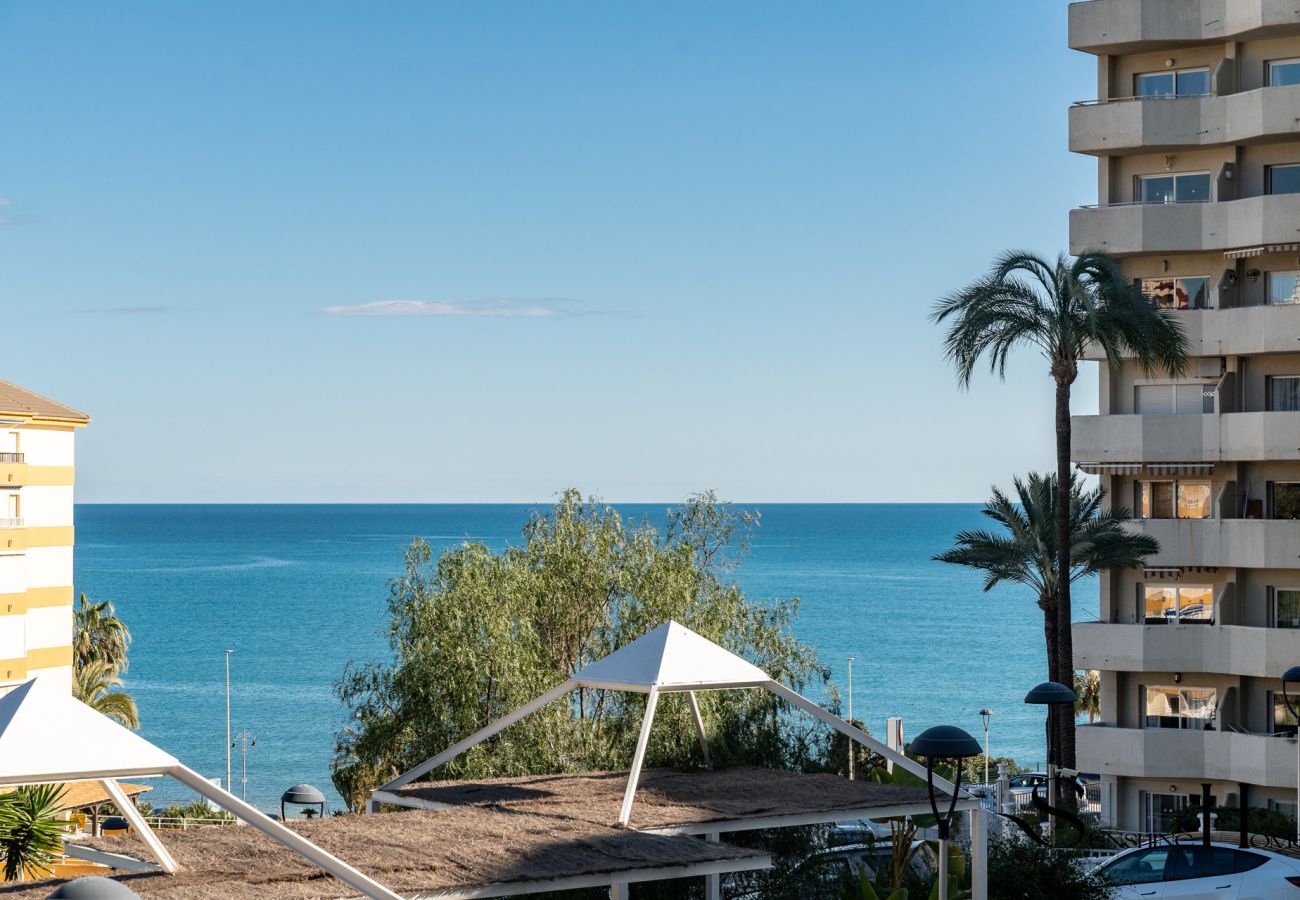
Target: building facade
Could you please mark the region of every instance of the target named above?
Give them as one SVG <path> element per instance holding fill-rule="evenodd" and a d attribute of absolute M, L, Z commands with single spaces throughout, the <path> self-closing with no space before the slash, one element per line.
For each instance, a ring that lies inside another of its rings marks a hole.
<path fill-rule="evenodd" d="M 49 676 L 72 689 L 74 440 L 76 431 L 90 422 L 85 414 L 11 384 L 0 381 L 0 695 L 33 676 Z"/>

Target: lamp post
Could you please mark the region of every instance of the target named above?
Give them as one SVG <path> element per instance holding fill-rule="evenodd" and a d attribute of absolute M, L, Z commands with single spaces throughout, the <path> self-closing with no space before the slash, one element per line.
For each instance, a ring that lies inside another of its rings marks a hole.
<path fill-rule="evenodd" d="M 241 800 L 246 802 L 247 798 L 247 770 L 248 750 L 252 747 L 256 747 L 256 741 L 252 733 L 245 729 L 240 734 L 236 736 L 236 741 L 241 743 L 242 770 L 241 783 Z"/>
<path fill-rule="evenodd" d="M 1292 666 L 1282 674 L 1283 699 L 1287 709 L 1295 720 L 1300 723 L 1300 717 L 1297 713 L 1297 702 L 1300 702 L 1300 698 L 1292 698 L 1287 689 L 1288 684 L 1300 683 L 1300 666 Z M 1300 840 L 1300 724 L 1297 725 L 1297 768 L 1298 782 L 1297 825 L 1297 840 Z M 1243 822 L 1245 811 L 1242 803 Z"/>
<path fill-rule="evenodd" d="M 233 793 L 231 749 L 233 745 L 231 735 L 231 702 L 230 679 L 230 656 L 235 650 L 226 648 L 225 653 L 226 727 L 226 776 L 225 789 Z"/>
<path fill-rule="evenodd" d="M 1052 739 L 1052 707 L 1058 705 L 1075 704 L 1076 696 L 1072 690 L 1059 682 L 1046 681 L 1036 686 L 1025 695 L 1024 702 L 1031 705 L 1044 705 L 1048 707 L 1048 713 L 1046 719 L 1046 737 L 1048 792 L 1053 805 L 1058 802 L 1056 776 L 1056 748 Z M 1049 832 L 1054 839 L 1055 833 L 1054 818 L 1048 815 Z"/>
<path fill-rule="evenodd" d="M 961 788 L 963 760 L 980 754 L 979 743 L 965 731 L 955 726 L 939 725 L 925 730 L 914 739 L 909 748 L 912 754 L 925 758 L 927 774 L 927 785 L 930 804 L 937 823 L 939 846 L 938 900 L 948 900 L 948 843 L 950 838 L 951 822 Z M 933 780 L 933 772 L 936 760 L 953 759 L 955 768 L 954 788 L 946 814 L 940 816 Z"/>
<path fill-rule="evenodd" d="M 990 778 L 989 755 L 989 742 L 990 720 L 993 714 L 992 710 L 988 708 L 982 708 L 979 713 L 982 719 L 984 734 L 984 782 L 986 786 L 989 782 Z"/>

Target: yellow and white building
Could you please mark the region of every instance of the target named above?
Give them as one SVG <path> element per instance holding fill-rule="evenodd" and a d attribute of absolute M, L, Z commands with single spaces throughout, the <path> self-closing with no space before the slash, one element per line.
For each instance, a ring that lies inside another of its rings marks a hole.
<path fill-rule="evenodd" d="M 76 431 L 90 422 L 86 414 L 9 383 L 0 381 L 0 695 L 35 675 L 52 676 L 71 690 L 72 671 L 74 503 L 74 443 Z"/>

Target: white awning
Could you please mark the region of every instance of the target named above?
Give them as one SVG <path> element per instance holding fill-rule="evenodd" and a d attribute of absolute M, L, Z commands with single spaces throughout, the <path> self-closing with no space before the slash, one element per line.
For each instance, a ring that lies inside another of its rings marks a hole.
<path fill-rule="evenodd" d="M 1226 251 L 1224 256 L 1229 259 L 1240 259 L 1254 257 L 1276 252 L 1293 252 L 1300 251 L 1300 243 L 1283 243 L 1257 246 L 1249 248 Z"/>
<path fill-rule="evenodd" d="M 1148 464 L 1146 467 L 1151 474 L 1160 475 L 1212 475 L 1215 467 L 1213 463 L 1169 463 L 1167 464 Z"/>
<path fill-rule="evenodd" d="M 1139 463 L 1115 463 L 1081 462 L 1076 464 L 1077 468 L 1084 473 L 1092 475 L 1118 475 L 1135 474 L 1141 471 L 1143 465 Z"/>

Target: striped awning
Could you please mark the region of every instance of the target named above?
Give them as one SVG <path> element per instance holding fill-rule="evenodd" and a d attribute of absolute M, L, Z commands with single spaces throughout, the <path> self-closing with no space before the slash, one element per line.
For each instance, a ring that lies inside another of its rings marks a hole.
<path fill-rule="evenodd" d="M 1146 468 L 1153 475 L 1212 475 L 1215 467 L 1213 463 L 1169 463 L 1167 464 L 1147 464 Z"/>
<path fill-rule="evenodd" d="M 1214 471 L 1214 463 L 1124 463 L 1080 462 L 1075 465 L 1082 472 L 1092 475 L 1132 475 L 1141 473 L 1145 470 L 1150 475 L 1211 475 Z"/>
<path fill-rule="evenodd" d="M 1143 467 L 1141 463 L 1116 463 L 1080 462 L 1075 465 L 1082 472 L 1092 475 L 1116 475 L 1137 474 Z"/>
<path fill-rule="evenodd" d="M 1229 259 L 1240 259 L 1254 257 L 1276 252 L 1293 252 L 1300 251 L 1300 243 L 1284 243 L 1259 246 L 1248 248 L 1226 251 L 1224 256 Z"/>
<path fill-rule="evenodd" d="M 1185 574 L 1213 574 L 1218 572 L 1218 566 L 1186 566 L 1156 567 L 1143 567 L 1144 578 L 1150 579 L 1155 578 L 1178 578 Z"/>

